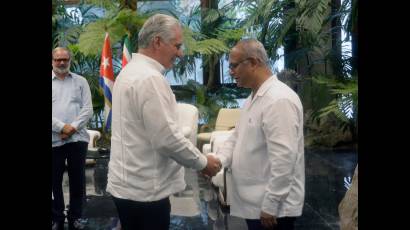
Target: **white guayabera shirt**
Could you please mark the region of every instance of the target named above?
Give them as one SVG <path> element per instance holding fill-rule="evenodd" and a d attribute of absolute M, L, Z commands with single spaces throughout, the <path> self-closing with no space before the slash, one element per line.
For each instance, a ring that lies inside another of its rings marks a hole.
<path fill-rule="evenodd" d="M 277 217 L 290 216 L 300 216 L 303 208 L 305 187 L 303 123 L 303 109 L 299 98 L 296 93 L 274 76 L 272 76 L 262 84 L 253 99 L 251 94 L 247 99 L 241 111 L 241 116 L 232 134 L 216 154 L 222 162 L 223 166 L 232 168 L 232 182 L 233 188 L 229 188 L 232 192 L 230 211 L 231 215 L 249 219 L 259 219 L 261 210 Z"/>
<path fill-rule="evenodd" d="M 131 61 L 126 65 L 117 78 L 113 88 L 111 153 L 109 167 L 107 190 L 115 197 L 143 202 L 160 200 L 185 189 L 184 172 L 181 165 L 198 170 L 203 169 L 207 163 L 207 159 L 183 134 L 177 123 L 178 118 L 176 98 L 163 74 L 165 70 L 160 63 L 144 55 L 134 53 Z"/>

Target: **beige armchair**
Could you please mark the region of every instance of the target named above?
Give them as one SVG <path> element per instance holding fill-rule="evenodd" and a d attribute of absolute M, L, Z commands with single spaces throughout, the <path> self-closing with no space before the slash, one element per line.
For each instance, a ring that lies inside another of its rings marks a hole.
<path fill-rule="evenodd" d="M 232 182 L 232 174 L 230 168 L 224 168 L 217 173 L 213 178 L 212 176 L 211 182 L 217 189 L 217 199 L 220 204 L 223 211 L 227 211 L 229 209 L 231 196 Z M 225 141 L 233 134 L 234 130 L 230 130 L 228 131 L 215 131 L 211 133 L 210 141 L 211 142 L 203 145 L 203 154 L 207 155 L 208 154 L 215 154 L 218 150 L 218 149 L 222 147 Z"/>
<path fill-rule="evenodd" d="M 187 138 L 196 146 L 197 141 L 198 123 L 198 118 L 199 116 L 198 109 L 194 106 L 190 104 L 180 103 L 177 104 L 178 114 L 178 124 L 180 125 L 182 132 L 186 138 Z"/>
<path fill-rule="evenodd" d="M 239 118 L 240 114 L 240 110 L 239 108 L 231 109 L 225 108 L 221 108 L 218 113 L 215 125 L 215 130 L 213 131 L 217 131 L 230 130 L 235 127 L 235 125 Z M 211 138 L 211 132 L 202 132 L 198 134 L 198 142 L 203 143 L 201 144 L 208 143 L 209 143 Z"/>
<path fill-rule="evenodd" d="M 90 139 L 90 140 L 88 144 L 88 149 L 91 150 L 97 150 L 97 142 L 101 137 L 101 133 L 99 131 L 95 130 L 87 130 L 88 135 L 89 133 Z"/>
<path fill-rule="evenodd" d="M 185 172 L 185 181 L 187 186 L 184 191 L 170 196 L 171 208 L 171 214 L 178 216 L 196 216 L 200 214 L 200 210 L 199 189 L 197 171 L 189 168 L 184 168 Z M 198 126 L 198 115 L 199 117 L 198 109 L 194 106 L 189 104 L 181 103 L 177 103 L 178 115 L 178 124 L 180 127 L 183 134 L 187 138 L 196 146 Z"/>
<path fill-rule="evenodd" d="M 101 134 L 99 131 L 95 130 L 91 130 L 87 129 L 87 133 L 89 134 L 90 138 L 88 145 L 88 151 L 97 152 L 98 150 L 97 145 L 97 141 L 101 138 Z M 96 163 L 97 162 L 93 159 L 86 159 L 86 165 L 92 165 Z"/>

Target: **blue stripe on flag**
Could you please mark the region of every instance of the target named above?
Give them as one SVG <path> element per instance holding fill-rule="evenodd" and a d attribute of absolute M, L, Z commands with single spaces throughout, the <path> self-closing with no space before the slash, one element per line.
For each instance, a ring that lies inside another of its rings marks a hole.
<path fill-rule="evenodd" d="M 107 119 L 106 124 L 105 130 L 107 133 L 110 128 L 111 130 L 111 124 L 112 110 L 110 109 Z"/>
<path fill-rule="evenodd" d="M 104 80 L 103 77 L 100 77 L 99 81 L 100 85 L 103 90 L 104 95 L 108 100 L 110 103 L 111 105 L 112 101 L 112 98 L 111 89 L 106 85 Z"/>

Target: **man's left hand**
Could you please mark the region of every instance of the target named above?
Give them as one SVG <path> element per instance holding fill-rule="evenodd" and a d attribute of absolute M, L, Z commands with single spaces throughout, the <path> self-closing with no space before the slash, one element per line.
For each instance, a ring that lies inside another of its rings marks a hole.
<path fill-rule="evenodd" d="M 260 218 L 262 226 L 263 226 L 270 229 L 273 227 L 277 226 L 277 221 L 275 216 L 269 214 L 262 211 L 261 210 Z"/>
<path fill-rule="evenodd" d="M 62 133 L 67 135 L 70 136 L 74 134 L 77 130 L 71 125 L 69 124 L 65 124 L 62 130 Z"/>

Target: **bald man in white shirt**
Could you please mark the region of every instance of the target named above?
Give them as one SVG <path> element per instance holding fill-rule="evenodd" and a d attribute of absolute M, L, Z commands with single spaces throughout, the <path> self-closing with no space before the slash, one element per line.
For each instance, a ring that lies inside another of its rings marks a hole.
<path fill-rule="evenodd" d="M 232 171 L 232 182 L 233 188 L 227 188 L 232 190 L 230 214 L 245 219 L 250 230 L 260 229 L 293 229 L 295 219 L 302 214 L 305 190 L 304 153 L 303 124 L 303 110 L 301 102 L 297 94 L 273 75 L 268 64 L 268 57 L 262 44 L 254 39 L 246 39 L 237 43 L 230 52 L 229 63 L 230 73 L 235 79 L 239 87 L 251 88 L 252 92 L 245 102 L 238 122 L 233 133 L 215 155 L 222 161 L 223 167 L 230 167 Z"/>

